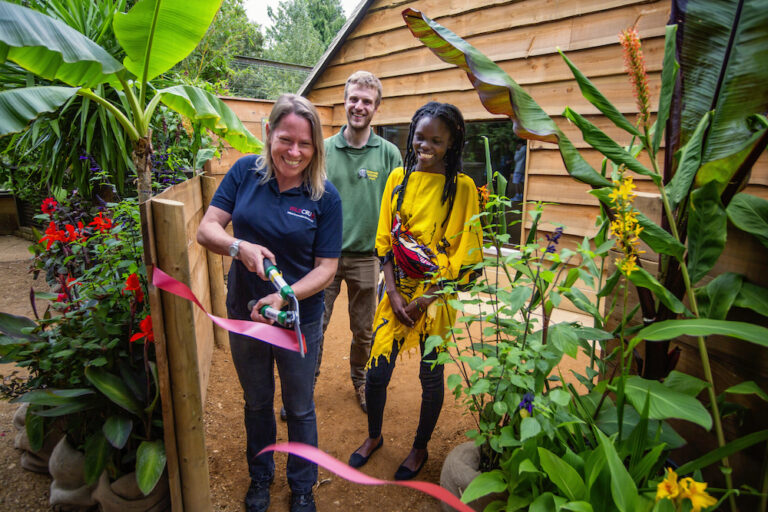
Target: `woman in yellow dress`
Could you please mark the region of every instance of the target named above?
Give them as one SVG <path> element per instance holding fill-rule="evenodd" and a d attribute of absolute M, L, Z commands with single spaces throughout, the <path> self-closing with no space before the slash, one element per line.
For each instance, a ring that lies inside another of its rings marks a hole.
<path fill-rule="evenodd" d="M 447 304 L 448 296 L 435 293 L 447 283 L 457 284 L 467 280 L 473 265 L 482 259 L 482 234 L 477 222 L 469 223 L 480 211 L 477 190 L 472 179 L 461 172 L 465 128 L 461 112 L 451 104 L 431 102 L 418 109 L 411 120 L 404 168 L 396 168 L 390 175 L 383 195 L 376 240 L 376 251 L 382 262 L 387 292 L 378 306 L 373 326 L 374 334 L 366 381 L 366 399 L 368 406 L 368 439 L 350 456 L 349 465 L 360 468 L 383 443 L 381 431 L 387 389 L 398 354 L 419 347 L 422 355 L 419 376 L 422 388 L 422 398 L 419 422 L 412 449 L 395 474 L 396 480 L 408 480 L 416 476 L 428 459 L 427 447 L 441 410 L 444 394 L 443 366 L 435 364 L 435 352 L 424 355 L 425 341 L 431 335 L 447 336 L 456 318 L 456 311 Z"/>

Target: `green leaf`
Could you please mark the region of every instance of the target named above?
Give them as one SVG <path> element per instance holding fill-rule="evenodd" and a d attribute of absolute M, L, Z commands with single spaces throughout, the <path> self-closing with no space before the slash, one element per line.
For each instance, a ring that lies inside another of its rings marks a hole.
<path fill-rule="evenodd" d="M 680 242 L 670 233 L 659 226 L 643 214 L 638 211 L 638 223 L 644 228 L 640 233 L 640 237 L 655 252 L 668 255 L 675 257 L 678 261 L 682 262 L 685 250 L 685 246 Z"/>
<path fill-rule="evenodd" d="M 113 25 L 115 35 L 126 53 L 123 65 L 142 82 L 146 82 L 169 70 L 193 51 L 211 24 L 221 4 L 221 0 L 140 0 L 126 13 L 116 13 Z"/>
<path fill-rule="evenodd" d="M 643 165 L 622 147 L 592 123 L 579 114 L 566 106 L 563 115 L 574 123 L 581 130 L 584 141 L 618 165 L 623 164 L 629 169 L 639 174 L 651 177 L 658 184 L 661 180 L 661 176 L 655 173 Z"/>
<path fill-rule="evenodd" d="M 508 313 L 511 315 L 518 312 L 523 307 L 530 297 L 532 293 L 532 289 L 526 286 L 517 286 L 510 291 L 503 289 L 497 289 L 497 296 L 500 302 L 508 309 Z"/>
<path fill-rule="evenodd" d="M 152 442 L 148 441 L 144 441 L 139 445 L 136 456 L 136 476 L 139 489 L 147 496 L 153 490 L 163 473 L 166 463 L 166 457 L 163 440 L 157 440 Z"/>
<path fill-rule="evenodd" d="M 529 416 L 530 417 L 523 418 L 520 425 L 520 440 L 521 442 L 533 437 L 537 436 L 541 431 L 541 426 L 535 417 Z"/>
<path fill-rule="evenodd" d="M 593 512 L 593 508 L 591 504 L 587 502 L 583 501 L 573 501 L 565 504 L 560 507 L 560 510 L 563 510 L 575 512 Z"/>
<path fill-rule="evenodd" d="M 132 429 L 133 423 L 131 419 L 119 415 L 109 416 L 102 428 L 105 437 L 113 447 L 120 450 L 124 447 L 130 435 Z"/>
<path fill-rule="evenodd" d="M 712 119 L 712 113 L 708 112 L 702 117 L 690 139 L 681 150 L 678 167 L 673 177 L 665 187 L 671 210 L 675 210 L 680 203 L 687 197 L 697 172 L 701 165 L 701 159 L 703 140 Z"/>
<path fill-rule="evenodd" d="M 701 316 L 714 319 L 723 320 L 726 318 L 727 314 L 734 302 L 741 289 L 743 280 L 743 276 L 732 272 L 727 272 L 719 275 L 704 288 L 708 298 L 709 306 L 705 312 L 700 309 Z"/>
<path fill-rule="evenodd" d="M 652 141 L 653 154 L 656 154 L 659 149 L 662 135 L 664 132 L 669 116 L 671 101 L 679 68 L 676 58 L 676 47 L 677 25 L 667 25 L 665 31 L 665 47 L 662 68 L 661 87 L 657 117 L 655 130 Z"/>
<path fill-rule="evenodd" d="M 40 12 L 8 2 L 0 2 L 0 55 L 38 76 L 53 81 L 58 80 L 72 86 L 92 87 L 98 84 L 112 80 L 114 75 L 124 67 L 105 50 L 81 33 L 62 22 L 45 15 Z"/>
<path fill-rule="evenodd" d="M 602 341 L 614 339 L 616 337 L 611 333 L 601 329 L 589 327 L 579 327 L 573 330 L 579 338 L 584 340 L 591 341 Z"/>
<path fill-rule="evenodd" d="M 576 358 L 579 346 L 577 335 L 571 324 L 565 322 L 553 325 L 552 325 L 547 332 L 547 340 L 555 347 L 559 350 L 566 353 L 571 357 Z"/>
<path fill-rule="evenodd" d="M 105 468 L 111 453 L 111 447 L 102 432 L 96 432 L 86 439 L 85 448 L 84 476 L 86 484 L 91 485 L 95 483 Z"/>
<path fill-rule="evenodd" d="M 754 236 L 766 247 L 768 247 L 768 200 L 746 193 L 738 193 L 731 201 L 726 209 L 727 215 L 731 222 L 741 230 L 746 232 Z"/>
<path fill-rule="evenodd" d="M 507 484 L 504 473 L 500 470 L 493 470 L 488 472 L 482 472 L 473 479 L 461 495 L 462 502 L 467 503 L 471 502 L 479 498 L 490 494 L 505 491 Z"/>
<path fill-rule="evenodd" d="M 75 95 L 78 89 L 58 86 L 36 87 L 12 89 L 0 92 L 0 136 L 23 131 L 31 121 L 43 114 L 53 112 L 60 108 L 68 100 Z"/>
<path fill-rule="evenodd" d="M 611 477 L 611 481 L 610 485 L 612 498 L 617 509 L 621 512 L 634 512 L 636 503 L 638 498 L 637 488 L 630 475 L 620 459 L 613 444 L 599 429 L 595 429 L 595 434 L 597 438 L 598 442 L 604 453 Z"/>
<path fill-rule="evenodd" d="M 641 137 L 641 134 L 633 124 L 629 122 L 626 118 L 594 85 L 572 62 L 558 47 L 558 51 L 563 58 L 573 74 L 578 84 L 583 97 L 593 105 L 618 127 L 637 137 Z"/>
<path fill-rule="evenodd" d="M 644 328 L 637 333 L 635 339 L 643 339 L 649 341 L 661 341 L 675 338 L 684 335 L 696 336 L 723 335 L 749 341 L 764 347 L 768 347 L 768 328 L 744 322 L 729 321 L 708 319 L 676 319 L 654 323 Z"/>
<path fill-rule="evenodd" d="M 749 282 L 743 282 L 739 294 L 734 301 L 734 305 L 738 307 L 750 309 L 761 315 L 768 317 L 768 289 Z"/>
<path fill-rule="evenodd" d="M 681 393 L 694 397 L 698 396 L 700 392 L 708 387 L 708 383 L 705 381 L 684 373 L 674 370 L 664 379 L 663 384 L 667 387 Z"/>
<path fill-rule="evenodd" d="M 718 463 L 724 458 L 757 444 L 768 440 L 768 429 L 752 433 L 730 442 L 724 446 L 711 451 L 699 458 L 684 464 L 677 469 L 678 475 L 685 475 L 704 468 L 710 465 Z"/>
<path fill-rule="evenodd" d="M 23 331 L 33 328 L 37 326 L 36 322 L 26 317 L 0 312 L 0 333 L 6 334 L 12 338 L 34 341 L 39 341 L 40 338 L 32 334 L 27 334 Z"/>
<path fill-rule="evenodd" d="M 547 492 L 538 496 L 531 504 L 527 512 L 550 512 L 558 510 L 558 506 L 556 502 L 555 496 L 551 492 Z"/>
<path fill-rule="evenodd" d="M 529 94 L 525 91 L 495 63 L 454 33 L 429 18 L 417 10 L 408 8 L 403 11 L 402 15 L 413 36 L 417 38 L 440 59 L 463 70 L 477 92 L 482 104 L 490 113 L 508 116 L 512 120 L 514 133 L 522 138 L 557 143 L 567 170 L 575 179 L 596 186 L 609 186 L 610 182 L 594 170 L 585 160 L 554 122 L 532 98 Z"/>
<path fill-rule="evenodd" d="M 85 372 L 86 378 L 101 392 L 114 403 L 128 411 L 138 416 L 142 416 L 142 407 L 135 399 L 126 385 L 120 378 L 112 374 L 101 368 L 90 367 L 86 367 Z"/>
<path fill-rule="evenodd" d="M 736 394 L 754 394 L 756 395 L 765 401 L 768 401 L 768 394 L 763 390 L 753 381 L 748 381 L 732 386 L 724 391 L 727 393 Z"/>
<path fill-rule="evenodd" d="M 550 480 L 562 491 L 569 500 L 574 501 L 583 499 L 586 494 L 586 488 L 583 480 L 575 469 L 556 455 L 545 448 L 539 447 L 538 450 L 541 466 L 548 475 Z"/>
<path fill-rule="evenodd" d="M 672 418 L 687 420 L 697 424 L 708 430 L 712 427 L 712 418 L 704 406 L 696 398 L 669 388 L 658 381 L 644 379 L 638 376 L 629 376 L 625 384 L 625 393 L 628 400 L 636 410 L 642 411 L 647 400 L 649 400 L 649 418 L 662 420 Z"/>
<path fill-rule="evenodd" d="M 714 183 L 711 183 L 694 191 L 691 195 L 691 205 L 688 218 L 688 268 L 691 284 L 694 285 L 710 271 L 720 256 L 725 246 L 727 229 L 727 217 Z"/>
<path fill-rule="evenodd" d="M 675 313 L 680 314 L 686 310 L 685 306 L 679 300 L 651 275 L 642 268 L 637 268 L 628 276 L 630 281 L 637 286 L 649 289 L 662 303 Z"/>
<path fill-rule="evenodd" d="M 712 182 L 718 194 L 722 194 L 733 180 L 737 173 L 746 173 L 744 167 L 751 168 L 754 161 L 765 148 L 766 138 L 766 130 L 762 129 L 766 118 L 755 116 L 745 122 L 750 128 L 756 130 L 750 138 L 740 144 L 736 142 L 728 148 L 728 153 L 725 157 L 703 163 L 696 175 L 695 184 L 699 188 Z"/>
<path fill-rule="evenodd" d="M 570 403 L 571 395 L 566 391 L 562 388 L 556 388 L 547 393 L 551 401 L 561 406 L 565 407 Z"/>
<path fill-rule="evenodd" d="M 179 85 L 160 90 L 157 94 L 161 96 L 161 101 L 169 107 L 228 141 L 239 152 L 260 154 L 264 145 L 248 131 L 236 115 L 222 100 L 210 93 L 196 87 L 185 85 Z"/>
<path fill-rule="evenodd" d="M 30 391 L 12 400 L 11 402 L 18 402 L 46 406 L 57 406 L 77 402 L 79 398 L 88 395 L 95 395 L 93 389 L 39 389 Z"/>
<path fill-rule="evenodd" d="M 25 430 L 30 443 L 31 450 L 36 452 L 41 450 L 43 445 L 45 435 L 44 424 L 44 420 L 42 416 L 38 415 L 36 411 L 31 406 L 27 410 L 25 418 Z"/>

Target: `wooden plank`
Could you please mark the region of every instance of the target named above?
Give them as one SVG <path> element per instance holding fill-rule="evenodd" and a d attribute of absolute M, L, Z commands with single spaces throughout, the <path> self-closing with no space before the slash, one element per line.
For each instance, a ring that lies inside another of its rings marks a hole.
<path fill-rule="evenodd" d="M 618 30 L 635 25 L 643 38 L 662 36 L 669 13 L 669 5 L 666 1 L 643 5 L 633 5 L 556 21 L 544 22 L 529 26 L 521 26 L 508 31 L 509 23 L 527 10 L 523 4 L 523 8 L 500 17 L 503 26 L 498 31 L 489 33 L 480 27 L 468 26 L 461 16 L 445 19 L 444 26 L 463 38 L 494 61 L 554 53 L 558 47 L 566 52 L 587 48 L 613 44 L 617 41 Z M 399 28 L 367 37 L 347 40 L 329 65 L 346 64 L 420 47 L 422 43 L 412 35 L 402 21 Z M 554 10 L 550 4 L 540 15 L 545 18 L 559 11 L 562 3 Z"/>
<path fill-rule="evenodd" d="M 540 226 L 544 226 L 541 230 L 547 230 L 547 225 L 554 226 L 565 225 L 564 229 L 564 233 L 574 235 L 580 237 L 586 236 L 593 237 L 598 229 L 594 226 L 596 217 L 599 213 L 599 208 L 595 206 L 577 205 L 547 205 L 542 214 L 540 222 Z M 528 219 L 525 224 L 526 232 L 530 227 L 531 223 Z"/>
<path fill-rule="evenodd" d="M 459 106 L 466 120 L 504 119 L 504 116 L 494 116 L 484 108 L 475 91 L 471 89 L 466 91 L 418 95 L 388 98 L 382 103 L 375 118 L 376 124 L 385 125 L 409 123 L 413 113 L 421 106 L 430 101 L 438 101 L 450 103 Z M 559 116 L 566 105 L 583 115 L 598 114 L 598 110 L 582 96 L 575 80 L 533 85 L 523 87 L 537 102 L 545 112 L 551 116 Z M 636 113 L 636 107 L 629 83 L 625 75 L 595 78 L 594 83 L 617 108 L 621 112 L 632 114 Z M 660 75 L 652 72 L 649 76 L 649 88 L 653 97 L 657 97 L 660 86 Z M 343 108 L 334 107 L 334 126 L 340 126 L 347 121 Z M 566 122 L 560 117 L 560 124 Z M 630 142 L 628 133 L 626 143 Z M 617 142 L 624 143 L 621 138 Z"/>
<path fill-rule="evenodd" d="M 176 435 L 172 386 L 169 370 L 167 343 L 165 335 L 163 309 L 159 290 L 151 284 L 152 271 L 157 265 L 157 255 L 151 203 L 145 202 L 140 205 L 141 222 L 144 253 L 144 259 L 150 281 L 148 288 L 148 297 L 153 325 L 155 352 L 157 367 L 163 424 L 165 453 L 172 512 L 184 512 Z"/>
<path fill-rule="evenodd" d="M 200 191 L 200 186 L 199 179 L 195 178 L 188 180 L 167 189 L 154 198 L 181 202 L 184 206 L 183 214 L 185 219 L 189 219 L 193 217 L 196 212 L 202 210 L 202 197 Z"/>
<path fill-rule="evenodd" d="M 401 77 L 413 79 L 427 75 L 431 81 L 441 84 L 440 89 L 448 89 L 447 82 L 468 82 L 465 74 L 453 66 L 435 58 L 431 51 L 424 46 L 403 52 L 372 58 L 362 63 L 358 62 L 333 66 L 328 68 L 313 87 L 313 93 L 329 87 L 344 85 L 349 75 L 362 67 L 376 75 L 382 81 L 384 97 L 397 94 L 402 85 L 393 79 Z M 499 60 L 495 62 L 520 85 L 571 79 L 573 75 L 562 57 L 554 51 L 550 53 L 528 57 L 520 56 L 514 59 Z M 609 75 L 621 72 L 624 68 L 623 54 L 617 40 L 615 44 L 569 52 L 568 56 L 585 75 L 592 77 Z M 664 37 L 655 37 L 643 41 L 643 51 L 646 58 L 648 72 L 660 70 L 663 57 Z"/>
<path fill-rule="evenodd" d="M 226 318 L 226 288 L 224 282 L 224 277 L 222 256 L 211 251 L 206 251 L 206 259 L 208 271 L 208 278 L 210 285 L 210 295 L 213 314 L 220 317 Z M 201 188 L 203 199 L 203 204 L 206 211 L 218 186 L 218 182 L 215 178 L 207 177 L 201 177 Z M 214 339 L 216 348 L 221 348 L 225 347 L 228 341 L 228 336 L 227 331 L 220 327 L 214 325 Z"/>
<path fill-rule="evenodd" d="M 532 151 L 529 151 L 528 170 L 528 175 L 544 175 L 567 176 L 568 174 L 566 170 L 559 151 L 554 147 L 550 148 L 543 148 Z M 581 149 L 580 154 L 596 171 L 600 172 L 603 158 L 603 155 L 596 150 L 590 149 Z M 651 164 L 646 152 L 642 152 L 638 160 L 648 168 L 651 169 Z M 640 181 L 651 180 L 646 176 L 637 174 L 629 171 L 635 181 Z M 661 149 L 657 161 L 661 164 L 664 158 L 664 149 Z M 593 117 L 589 120 L 602 124 L 600 117 Z"/>
<path fill-rule="evenodd" d="M 599 202 L 595 196 L 589 193 L 591 187 L 568 176 L 530 175 L 527 181 L 527 201 L 540 201 L 564 204 L 590 205 L 597 206 Z M 636 182 L 637 192 L 658 192 L 657 187 L 649 180 Z"/>
<path fill-rule="evenodd" d="M 749 183 L 751 184 L 768 186 L 768 152 L 764 151 L 758 158 L 752 170 L 751 177 Z"/>
<path fill-rule="evenodd" d="M 198 360 L 196 344 L 189 342 L 195 339 L 193 306 L 191 302 L 167 293 L 162 293 L 165 335 L 167 340 L 168 356 L 174 407 L 174 414 L 183 501 L 183 508 L 186 512 L 211 510 L 209 487 L 208 461 L 205 446 L 202 403 Z M 191 282 L 192 277 L 187 256 L 187 237 L 184 205 L 180 202 L 159 198 L 151 199 L 158 263 L 161 269 L 173 277 L 187 284 Z"/>

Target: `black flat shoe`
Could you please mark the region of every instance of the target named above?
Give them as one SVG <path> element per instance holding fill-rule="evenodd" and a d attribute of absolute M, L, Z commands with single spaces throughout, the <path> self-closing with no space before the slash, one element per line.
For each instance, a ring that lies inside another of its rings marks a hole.
<path fill-rule="evenodd" d="M 416 470 L 412 470 L 408 468 L 403 465 L 400 465 L 395 474 L 394 479 L 399 481 L 408 480 L 415 478 L 424 466 L 428 459 L 428 453 L 426 453 L 424 458 L 422 462 Z"/>
<path fill-rule="evenodd" d="M 351 455 L 349 460 L 348 465 L 354 468 L 359 468 L 366 464 L 372 454 L 382 447 L 383 443 L 383 435 L 377 444 L 369 454 L 368 456 L 364 456 L 360 454 L 356 451 Z"/>

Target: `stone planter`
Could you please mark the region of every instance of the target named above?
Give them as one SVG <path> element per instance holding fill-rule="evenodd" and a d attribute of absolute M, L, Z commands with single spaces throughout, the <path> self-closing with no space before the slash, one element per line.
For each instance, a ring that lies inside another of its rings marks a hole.
<path fill-rule="evenodd" d="M 451 451 L 446 458 L 442 468 L 440 479 L 440 485 L 459 498 L 473 479 L 480 474 L 479 468 L 480 462 L 480 450 L 473 442 L 469 441 L 458 446 Z M 481 512 L 492 501 L 500 499 L 506 500 L 506 494 L 496 494 L 488 495 L 468 503 L 472 509 Z M 443 503 L 441 507 L 444 512 L 453 512 L 453 508 Z"/>

